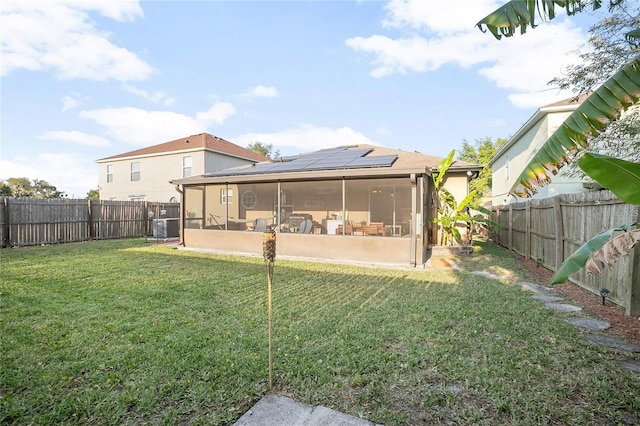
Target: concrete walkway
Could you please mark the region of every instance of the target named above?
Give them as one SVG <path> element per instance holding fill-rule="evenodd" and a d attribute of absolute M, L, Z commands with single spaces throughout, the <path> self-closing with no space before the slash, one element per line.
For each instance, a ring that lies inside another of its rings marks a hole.
<path fill-rule="evenodd" d="M 234 424 L 236 426 L 263 426 L 267 425 L 290 426 L 323 426 L 327 425 L 336 426 L 373 426 L 374 424 L 366 420 L 353 416 L 341 413 L 323 406 L 316 407 L 298 402 L 288 397 L 275 395 L 266 395 Z"/>
<path fill-rule="evenodd" d="M 608 322 L 597 319 L 584 316 L 570 316 L 565 320 L 569 323 L 584 330 L 583 334 L 586 341 L 600 346 L 607 347 L 617 350 L 622 353 L 640 353 L 640 346 L 615 337 L 601 333 L 611 327 Z M 556 294 L 552 288 L 547 287 L 527 282 L 518 282 L 515 284 L 532 293 L 532 297 L 542 301 L 547 308 L 564 313 L 577 314 L 581 312 L 583 308 L 567 303 L 561 303 L 563 299 Z M 623 356 L 623 358 L 617 362 L 624 368 L 634 373 L 640 373 L 640 362 L 633 357 Z"/>

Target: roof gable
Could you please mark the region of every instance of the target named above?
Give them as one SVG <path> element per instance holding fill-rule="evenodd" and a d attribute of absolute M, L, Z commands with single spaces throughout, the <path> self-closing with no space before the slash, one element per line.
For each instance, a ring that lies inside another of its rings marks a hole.
<path fill-rule="evenodd" d="M 199 149 L 212 151 L 231 156 L 251 160 L 257 162 L 265 161 L 268 159 L 254 151 L 239 146 L 216 136 L 206 133 L 199 134 L 190 136 L 124 153 L 104 158 L 96 161 L 101 162 L 132 157 L 138 157 L 151 156 L 180 151 L 189 150 L 197 150 Z"/>
<path fill-rule="evenodd" d="M 497 160 L 510 151 L 511 147 L 515 145 L 529 130 L 542 120 L 552 114 L 558 114 L 560 113 L 569 114 L 576 110 L 588 96 L 586 93 L 577 97 L 571 97 L 555 103 L 549 104 L 539 108 L 515 133 L 508 141 L 494 156 L 489 162 L 488 165 L 493 165 Z"/>

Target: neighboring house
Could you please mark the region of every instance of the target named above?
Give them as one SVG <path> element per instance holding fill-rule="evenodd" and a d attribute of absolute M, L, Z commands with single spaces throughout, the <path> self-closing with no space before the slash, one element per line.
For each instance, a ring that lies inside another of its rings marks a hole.
<path fill-rule="evenodd" d="M 428 259 L 430 248 L 437 241 L 437 227 L 430 221 L 436 213 L 436 199 L 431 178 L 442 158 L 368 145 L 355 145 L 328 149 L 172 181 L 182 189 L 182 243 L 185 247 L 257 254 L 262 254 L 262 232 L 269 225 L 278 232 L 277 255 L 367 262 L 421 265 Z M 445 177 L 445 186 L 460 201 L 468 194 L 468 182 L 481 170 L 481 166 L 455 161 Z"/>
<path fill-rule="evenodd" d="M 100 198 L 104 200 L 136 200 L 170 202 L 179 202 L 179 196 L 171 180 L 193 176 L 267 160 L 262 155 L 207 133 L 202 133 L 164 143 L 97 160 L 99 167 L 99 188 Z"/>
<path fill-rule="evenodd" d="M 509 195 L 509 191 L 529 162 L 541 147 L 562 124 L 569 115 L 578 108 L 581 103 L 586 97 L 581 97 L 576 101 L 572 98 L 542 107 L 519 129 L 490 161 L 488 165 L 492 167 L 492 204 L 496 206 L 516 202 L 519 198 Z M 584 186 L 582 179 L 565 175 L 566 167 L 558 175 L 554 176 L 551 183 L 539 188 L 534 198 L 545 198 L 561 194 L 583 192 L 587 190 Z"/>

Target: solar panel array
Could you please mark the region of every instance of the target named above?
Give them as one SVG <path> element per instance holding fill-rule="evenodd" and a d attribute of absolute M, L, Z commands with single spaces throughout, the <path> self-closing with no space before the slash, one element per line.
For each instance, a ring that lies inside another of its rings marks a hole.
<path fill-rule="evenodd" d="M 359 168 L 390 167 L 397 160 L 397 155 L 390 155 L 366 157 L 373 149 L 369 148 L 359 149 L 337 148 L 330 148 L 299 156 L 283 158 L 283 161 L 277 161 L 266 163 L 259 163 L 250 167 L 234 169 L 228 169 L 206 174 L 205 176 L 224 176 L 247 175 L 270 173 L 350 169 Z"/>

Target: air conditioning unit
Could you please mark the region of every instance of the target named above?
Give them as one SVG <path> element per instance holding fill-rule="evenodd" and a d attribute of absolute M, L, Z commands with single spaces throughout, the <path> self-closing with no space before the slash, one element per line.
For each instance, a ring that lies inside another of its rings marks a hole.
<path fill-rule="evenodd" d="M 170 238 L 179 237 L 179 218 L 166 218 L 162 219 L 153 219 L 152 224 L 153 238 L 164 239 Z"/>

